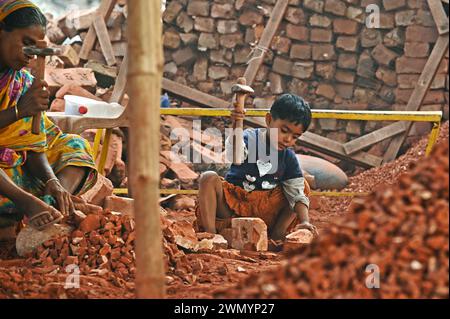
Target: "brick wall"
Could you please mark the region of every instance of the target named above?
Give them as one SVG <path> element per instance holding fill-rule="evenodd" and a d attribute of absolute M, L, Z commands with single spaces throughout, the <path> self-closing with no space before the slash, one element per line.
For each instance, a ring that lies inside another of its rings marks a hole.
<path fill-rule="evenodd" d="M 268 107 L 275 96 L 284 92 L 292 92 L 304 96 L 316 109 L 370 109 L 399 110 L 406 104 L 438 36 L 434 22 L 425 0 L 291 0 L 287 11 L 254 84 L 256 97 L 253 103 L 255 107 Z M 164 15 L 165 77 L 217 96 L 229 99 L 231 86 L 244 72 L 252 50 L 258 42 L 277 0 L 169 0 Z M 330 120 L 319 120 L 313 122 L 313 131 L 342 142 L 380 128 L 384 123 L 369 122 L 365 123 Z M 423 110 L 444 110 L 448 118 L 448 53 L 432 85 L 432 90 L 426 95 Z M 369 4 L 378 4 L 381 14 L 379 29 L 368 29 L 365 24 L 366 15 L 365 10 Z M 421 134 L 419 125 L 413 134 Z M 382 152 L 379 147 L 373 153 Z"/>

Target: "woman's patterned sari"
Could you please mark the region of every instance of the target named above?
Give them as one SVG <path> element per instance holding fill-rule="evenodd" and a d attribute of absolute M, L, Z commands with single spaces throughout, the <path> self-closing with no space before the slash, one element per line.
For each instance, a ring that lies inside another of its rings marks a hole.
<path fill-rule="evenodd" d="M 42 182 L 29 174 L 25 166 L 28 151 L 45 153 L 56 175 L 67 166 L 86 167 L 90 172 L 78 191 L 79 195 L 91 188 L 96 181 L 97 173 L 89 143 L 80 136 L 62 133 L 60 129 L 50 121 L 44 112 L 41 121 L 41 131 L 39 135 L 31 134 L 32 118 L 30 117 L 21 119 L 5 128 L 0 128 L 0 168 L 20 187 L 37 196 L 42 196 L 44 186 Z M 19 99 L 32 86 L 33 78 L 27 70 L 23 69 L 19 71 L 8 70 L 0 74 L 0 112 L 15 107 Z M 14 205 L 11 201 L 0 194 L 0 214 L 11 214 L 15 213 Z"/>

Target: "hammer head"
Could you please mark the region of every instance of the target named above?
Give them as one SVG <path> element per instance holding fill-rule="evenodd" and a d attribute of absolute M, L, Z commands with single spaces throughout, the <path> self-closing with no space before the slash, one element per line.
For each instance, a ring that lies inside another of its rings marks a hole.
<path fill-rule="evenodd" d="M 23 47 L 23 53 L 29 56 L 41 56 L 41 57 L 57 55 L 61 55 L 61 49 L 57 48 L 39 48 L 35 46 L 26 46 L 28 47 Z"/>
<path fill-rule="evenodd" d="M 234 84 L 231 89 L 232 93 L 236 94 L 240 93 L 245 94 L 250 94 L 254 93 L 254 91 L 251 87 L 246 85 L 246 81 L 245 78 L 239 78 L 237 82 L 237 84 Z"/>

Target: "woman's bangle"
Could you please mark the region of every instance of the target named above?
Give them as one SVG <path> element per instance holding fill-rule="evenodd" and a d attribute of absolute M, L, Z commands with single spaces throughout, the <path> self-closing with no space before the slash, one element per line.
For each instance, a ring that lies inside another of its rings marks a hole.
<path fill-rule="evenodd" d="M 16 117 L 16 121 L 17 120 L 21 119 L 19 117 L 19 113 L 17 103 L 14 108 Z"/>
<path fill-rule="evenodd" d="M 57 178 L 53 178 L 49 179 L 45 184 L 45 187 L 47 187 L 50 182 L 57 181 L 59 182 L 59 179 Z"/>

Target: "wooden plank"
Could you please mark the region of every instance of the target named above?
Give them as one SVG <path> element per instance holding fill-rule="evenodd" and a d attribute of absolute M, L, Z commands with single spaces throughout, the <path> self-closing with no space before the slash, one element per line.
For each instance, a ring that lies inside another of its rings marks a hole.
<path fill-rule="evenodd" d="M 109 35 L 105 21 L 103 17 L 98 13 L 97 13 L 93 21 L 93 23 L 102 51 L 108 66 L 112 66 L 116 64 L 115 56 Z"/>
<path fill-rule="evenodd" d="M 202 92 L 176 82 L 163 78 L 162 85 L 163 89 L 168 92 L 173 96 L 181 99 L 187 102 L 204 107 L 217 108 L 230 108 L 230 103 L 226 101 L 221 99 Z"/>
<path fill-rule="evenodd" d="M 406 111 L 417 111 L 419 110 L 436 74 L 440 64 L 444 57 L 448 49 L 449 43 L 449 37 L 445 35 L 439 37 L 432 51 L 414 90 L 406 107 Z M 412 122 L 408 122 L 404 134 L 394 137 L 387 150 L 384 156 L 384 161 L 385 163 L 393 161 L 396 157 L 412 126 Z"/>
<path fill-rule="evenodd" d="M 251 86 L 264 60 L 265 55 L 271 44 L 272 40 L 276 33 L 283 18 L 289 3 L 289 0 L 278 0 L 273 10 L 270 18 L 265 28 L 261 38 L 251 58 L 247 68 L 244 75 L 247 81 L 247 85 Z"/>
<path fill-rule="evenodd" d="M 341 161 L 341 160 L 333 156 L 331 156 L 329 155 L 316 150 L 310 149 L 312 148 L 307 148 L 305 147 L 308 153 L 307 155 L 309 155 L 323 158 L 325 160 L 336 165 L 338 165 Z"/>
<path fill-rule="evenodd" d="M 444 35 L 448 33 L 449 33 L 449 24 L 448 17 L 444 9 L 442 2 L 438 0 L 428 0 L 428 4 L 433 17 L 437 27 L 440 35 Z"/>
<path fill-rule="evenodd" d="M 349 162 L 357 165 L 362 167 L 369 168 L 379 166 L 382 162 L 382 158 L 372 155 L 367 153 L 361 152 L 356 153 L 351 156 L 347 155 L 344 150 L 343 145 L 340 143 L 316 134 L 309 132 L 305 132 L 300 138 L 301 144 L 308 147 Z"/>
<path fill-rule="evenodd" d="M 81 60 L 87 60 L 90 53 L 94 47 L 97 37 L 94 25 L 91 25 L 85 38 L 83 42 L 83 45 L 80 51 L 79 56 Z M 105 21 L 109 18 L 113 10 L 117 0 L 103 0 L 100 5 L 98 12 L 103 16 Z"/>
<path fill-rule="evenodd" d="M 126 54 L 122 62 L 116 82 L 110 100 L 110 102 L 122 103 L 121 102 L 125 93 L 127 81 L 128 65 L 128 55 Z"/>
<path fill-rule="evenodd" d="M 355 139 L 344 144 L 343 146 L 346 154 L 350 155 L 365 148 L 375 144 L 391 137 L 400 134 L 404 132 L 406 128 L 405 122 L 398 122 L 391 125 L 387 126 Z"/>

